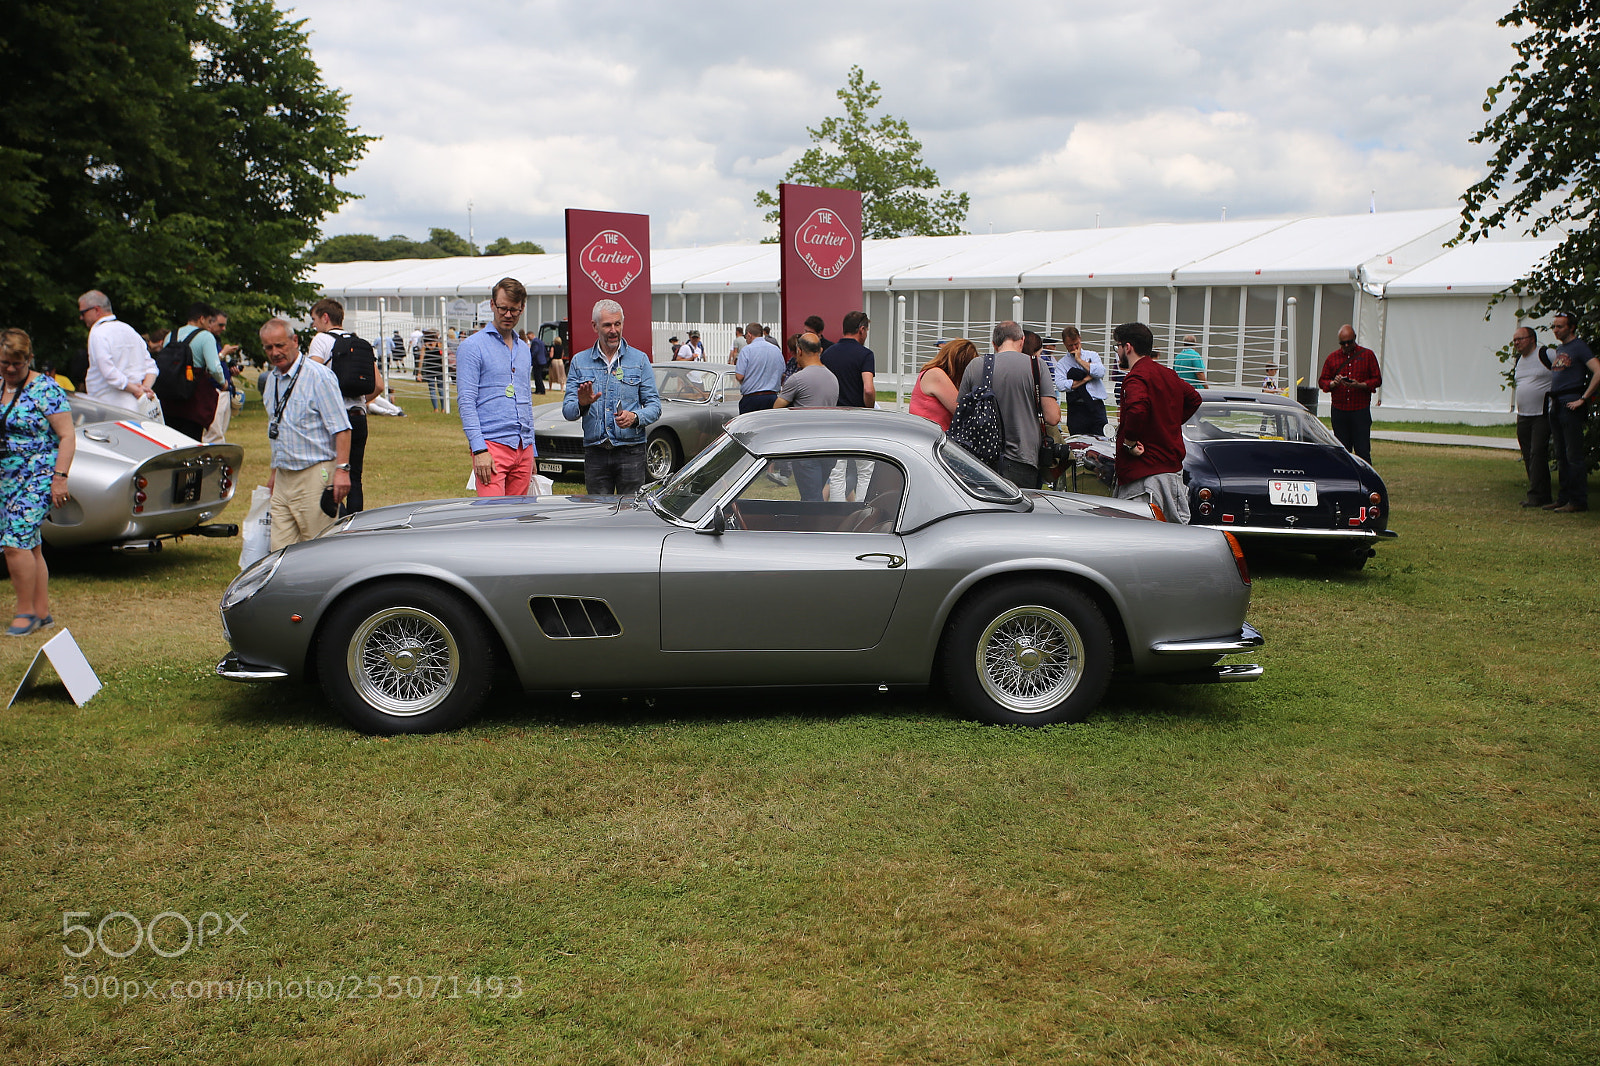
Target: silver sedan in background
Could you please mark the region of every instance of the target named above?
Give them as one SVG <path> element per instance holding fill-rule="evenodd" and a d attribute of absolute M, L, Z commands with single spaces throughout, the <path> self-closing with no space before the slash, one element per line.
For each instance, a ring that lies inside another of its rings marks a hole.
<path fill-rule="evenodd" d="M 737 415 L 741 392 L 732 365 L 722 363 L 684 361 L 654 365 L 662 407 L 661 418 L 647 429 L 646 481 L 665 479 L 722 434 L 724 426 Z M 565 420 L 560 399 L 537 409 L 535 417 L 535 438 L 538 472 L 552 477 L 583 476 L 582 422 Z"/>

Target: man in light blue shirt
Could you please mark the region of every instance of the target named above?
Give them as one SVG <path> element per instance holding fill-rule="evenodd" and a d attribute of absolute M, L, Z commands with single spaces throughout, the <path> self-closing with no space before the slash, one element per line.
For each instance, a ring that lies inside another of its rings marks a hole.
<path fill-rule="evenodd" d="M 260 338 L 272 371 L 263 377 L 262 392 L 268 418 L 271 465 L 268 487 L 271 491 L 271 550 L 314 538 L 332 523 L 351 488 L 349 449 L 351 433 L 344 399 L 333 370 L 302 356 L 290 322 L 272 318 L 260 329 Z M 331 490 L 332 513 L 323 507 L 323 493 Z"/>
<path fill-rule="evenodd" d="M 475 490 L 479 497 L 527 495 L 531 482 L 535 456 L 532 405 L 532 349 L 515 331 L 526 303 L 526 288 L 515 278 L 498 280 L 490 295 L 492 325 L 465 339 L 457 350 L 457 392 L 460 416 L 472 457 Z"/>
<path fill-rule="evenodd" d="M 750 323 L 744 331 L 747 343 L 742 351 L 735 376 L 741 383 L 740 413 L 773 408 L 785 367 L 784 355 L 775 343 L 765 338 L 763 329 L 759 323 Z"/>
<path fill-rule="evenodd" d="M 564 393 L 563 414 L 568 421 L 583 419 L 585 491 L 592 495 L 633 494 L 644 484 L 647 426 L 660 419 L 661 407 L 655 376 L 648 354 L 628 345 L 623 338 L 624 314 L 620 305 L 610 299 L 596 302 L 591 317 L 599 339 L 593 347 L 572 357 Z"/>
<path fill-rule="evenodd" d="M 1055 377 L 1066 415 L 1068 433 L 1074 435 L 1084 434 L 1098 436 L 1104 435 L 1107 418 L 1105 403 L 1107 392 L 1105 383 L 1107 370 L 1097 353 L 1083 347 L 1080 330 L 1073 326 L 1065 326 L 1060 334 L 1066 355 L 1055 362 Z"/>
<path fill-rule="evenodd" d="M 1172 367 L 1178 375 L 1196 389 L 1205 389 L 1208 383 L 1206 375 L 1204 359 L 1194 347 L 1198 342 L 1196 337 L 1187 334 L 1183 339 L 1185 348 L 1178 353 Z"/>

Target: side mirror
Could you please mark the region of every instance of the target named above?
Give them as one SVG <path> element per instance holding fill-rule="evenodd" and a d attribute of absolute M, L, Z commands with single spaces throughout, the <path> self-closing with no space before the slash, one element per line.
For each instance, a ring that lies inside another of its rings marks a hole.
<path fill-rule="evenodd" d="M 698 529 L 695 531 L 703 535 L 721 536 L 727 531 L 726 518 L 723 507 L 719 506 L 713 510 L 710 528 Z"/>

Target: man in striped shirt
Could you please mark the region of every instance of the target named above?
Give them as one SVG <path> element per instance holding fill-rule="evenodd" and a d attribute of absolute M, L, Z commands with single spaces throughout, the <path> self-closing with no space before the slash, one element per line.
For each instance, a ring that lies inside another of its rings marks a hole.
<path fill-rule="evenodd" d="M 267 416 L 272 465 L 267 487 L 271 490 L 271 550 L 314 538 L 332 523 L 351 489 L 349 454 L 351 426 L 337 378 L 331 369 L 302 355 L 289 321 L 271 318 L 259 331 L 272 372 L 263 379 L 262 390 Z M 330 490 L 332 508 L 324 507 L 324 490 Z"/>

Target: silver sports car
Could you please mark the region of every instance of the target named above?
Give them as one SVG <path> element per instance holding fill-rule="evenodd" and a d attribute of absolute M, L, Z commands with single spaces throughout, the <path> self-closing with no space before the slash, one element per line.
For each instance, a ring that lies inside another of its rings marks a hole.
<path fill-rule="evenodd" d="M 70 471 L 71 498 L 51 511 L 40 529 L 45 543 L 54 548 L 105 546 L 121 551 L 159 551 L 164 539 L 179 535 L 236 536 L 238 525 L 209 522 L 226 508 L 236 492 L 236 476 L 242 464 L 243 448 L 230 444 L 205 445 L 165 425 L 76 393 L 69 395 L 77 449 Z"/>
<path fill-rule="evenodd" d="M 662 407 L 661 418 L 648 429 L 647 480 L 663 480 L 719 437 L 725 425 L 738 414 L 741 389 L 730 364 L 686 361 L 654 366 Z M 555 477 L 574 475 L 582 478 L 583 452 L 581 421 L 566 421 L 559 401 L 539 408 L 534 421 L 538 472 Z"/>
<path fill-rule="evenodd" d="M 239 575 L 221 600 L 224 631 L 233 649 L 216 671 L 236 681 L 318 680 L 353 726 L 374 733 L 426 732 L 457 727 L 477 710 L 499 665 L 508 665 L 526 691 L 830 685 L 919 686 L 942 681 L 961 706 L 991 723 L 1040 724 L 1079 720 L 1096 706 L 1113 672 L 1184 682 L 1254 681 L 1259 666 L 1217 664 L 1222 656 L 1258 647 L 1263 640 L 1245 621 L 1251 590 L 1242 552 L 1225 532 L 1156 522 L 1149 509 L 1096 497 L 1018 490 L 921 418 L 878 411 L 817 409 L 747 413 L 673 478 L 628 497 L 489 498 L 396 505 L 344 518 L 321 537 L 271 554 Z M 828 499 L 829 472 L 853 461 L 859 478 L 854 498 Z M 785 485 L 767 476 L 781 462 L 793 473 Z"/>

